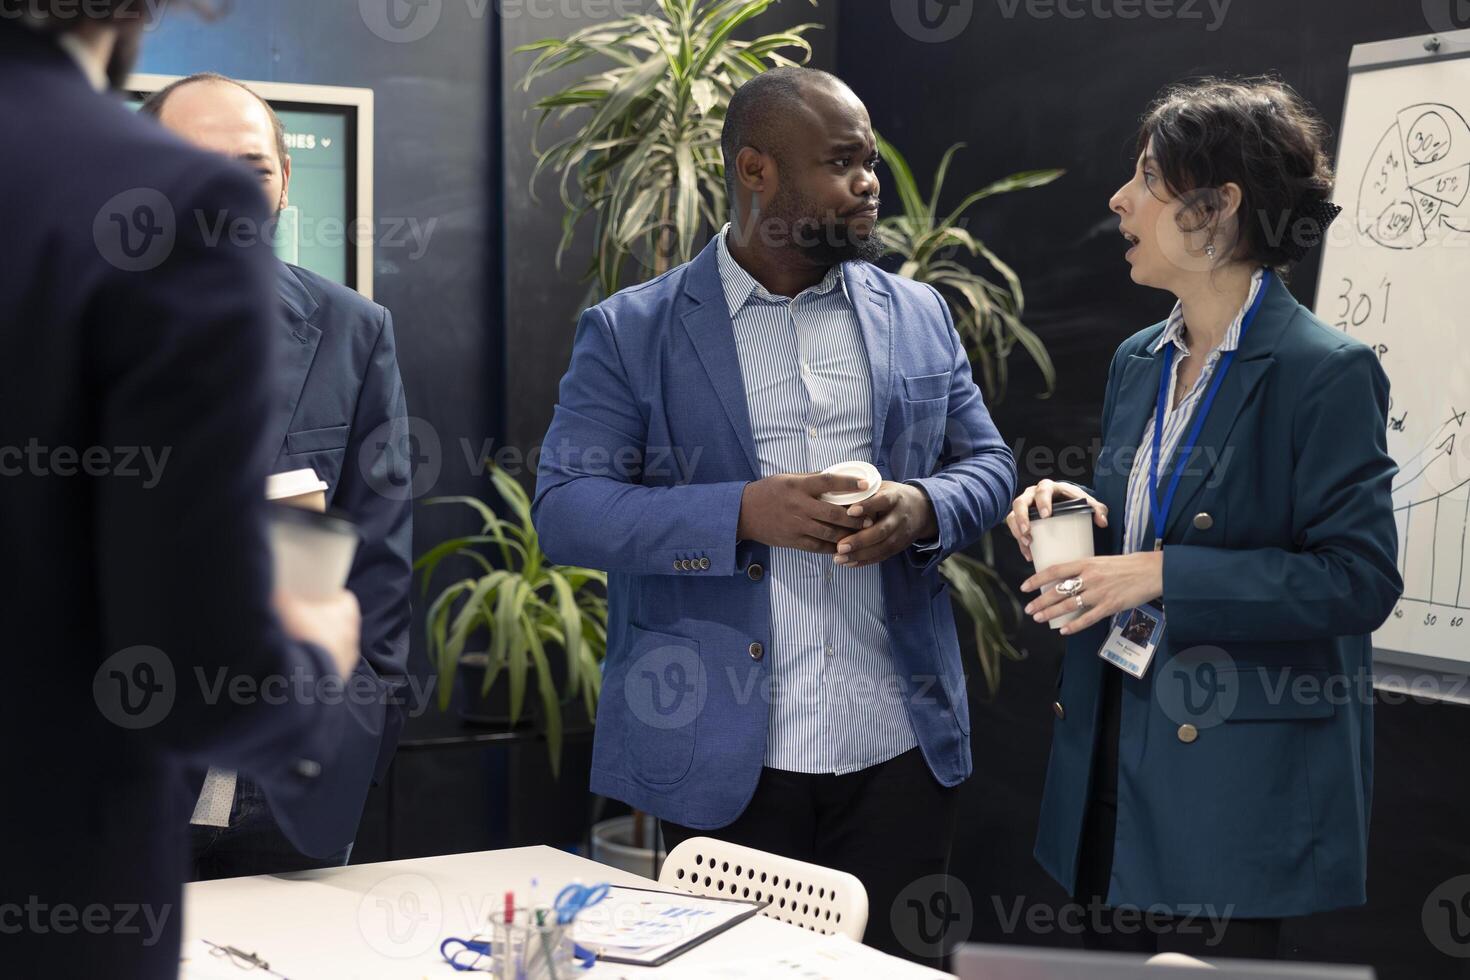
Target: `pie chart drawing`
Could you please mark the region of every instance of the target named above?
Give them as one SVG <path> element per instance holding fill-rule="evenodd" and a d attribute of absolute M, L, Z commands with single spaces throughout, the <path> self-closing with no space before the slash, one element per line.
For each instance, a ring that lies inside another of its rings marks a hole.
<path fill-rule="evenodd" d="M 1413 249 L 1449 235 L 1470 235 L 1470 126 L 1459 111 L 1445 104 L 1421 103 L 1403 108 L 1379 141 L 1360 182 L 1358 201 L 1358 230 L 1383 247 L 1400 250 Z"/>

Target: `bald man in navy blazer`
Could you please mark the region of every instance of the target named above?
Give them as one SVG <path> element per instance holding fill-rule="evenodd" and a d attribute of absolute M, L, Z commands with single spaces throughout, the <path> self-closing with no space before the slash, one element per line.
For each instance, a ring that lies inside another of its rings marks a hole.
<path fill-rule="evenodd" d="M 363 657 L 347 694 L 351 717 L 336 755 L 325 762 L 311 793 L 280 800 L 253 782 L 217 769 L 203 774 L 201 799 L 192 818 L 196 877 L 205 879 L 299 870 L 347 863 L 369 786 L 382 775 L 392 758 L 403 723 L 412 570 L 410 473 L 401 442 L 407 435 L 407 410 L 397 359 L 391 313 L 353 290 L 298 266 L 277 262 L 274 284 L 279 303 L 277 358 L 272 377 L 276 392 L 267 426 L 271 446 L 278 447 L 272 473 L 309 469 L 328 484 L 327 503 L 357 524 L 363 538 L 348 584 L 363 608 Z M 201 74 L 180 80 L 154 95 L 141 110 L 198 146 L 232 157 L 254 171 L 277 213 L 288 201 L 291 167 L 283 125 L 269 104 L 245 85 L 216 74 Z"/>

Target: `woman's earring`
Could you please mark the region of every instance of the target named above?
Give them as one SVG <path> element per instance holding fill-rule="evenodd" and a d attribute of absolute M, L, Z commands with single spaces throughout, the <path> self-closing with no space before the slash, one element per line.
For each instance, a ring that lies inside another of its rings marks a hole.
<path fill-rule="evenodd" d="M 1212 260 L 1216 257 L 1216 248 L 1213 242 L 1209 242 L 1205 247 L 1205 252 L 1208 258 Z"/>

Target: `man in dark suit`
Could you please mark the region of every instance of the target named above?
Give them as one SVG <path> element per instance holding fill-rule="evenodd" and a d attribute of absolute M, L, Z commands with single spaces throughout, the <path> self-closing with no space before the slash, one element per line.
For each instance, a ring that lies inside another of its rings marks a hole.
<path fill-rule="evenodd" d="M 362 657 L 350 702 L 352 713 L 338 756 L 327 762 L 314 791 L 287 804 L 268 804 L 255 784 L 215 769 L 208 774 L 192 821 L 196 877 L 206 879 L 338 865 L 347 861 L 369 787 L 390 762 L 402 725 L 401 689 L 407 664 L 411 577 L 411 500 L 405 479 L 391 480 L 407 459 L 393 452 L 392 437 L 406 435 L 406 408 L 389 312 L 356 292 L 301 268 L 278 262 L 276 284 L 281 301 L 280 352 L 274 379 L 277 394 L 268 425 L 273 447 L 278 447 L 273 473 L 312 468 L 329 486 L 328 503 L 351 518 L 363 532 L 362 545 L 348 583 L 364 609 Z M 268 103 L 244 85 L 213 73 L 183 79 L 154 95 L 141 110 L 193 144 L 240 161 L 258 175 L 270 205 L 278 216 L 289 200 L 291 163 L 282 122 Z"/>
<path fill-rule="evenodd" d="M 0 184 L 7 188 L 4 260 L 0 265 L 0 528 L 6 684 L 0 705 L 0 780 L 5 799 L 0 829 L 0 961 L 7 976 L 169 977 L 177 973 L 189 799 L 183 776 L 186 766 L 221 765 L 249 773 L 282 799 L 306 791 L 348 721 L 339 698 L 323 696 L 352 672 L 359 658 L 358 603 L 346 589 L 323 603 L 272 596 L 263 489 L 273 451 L 264 440 L 269 413 L 273 260 L 266 247 L 206 235 L 196 216 L 260 223 L 268 219 L 256 185 L 234 164 L 191 148 L 99 93 L 124 77 L 151 4 L 6 0 L 0 27 L 0 130 L 26 147 L 0 157 Z"/>

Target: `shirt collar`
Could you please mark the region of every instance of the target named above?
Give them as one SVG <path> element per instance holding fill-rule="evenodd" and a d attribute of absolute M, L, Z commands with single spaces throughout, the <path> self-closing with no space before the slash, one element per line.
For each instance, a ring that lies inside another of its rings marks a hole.
<path fill-rule="evenodd" d="M 109 84 L 105 67 L 98 64 L 90 52 L 78 37 L 71 33 L 62 33 L 56 36 L 56 40 L 60 47 L 69 54 L 86 77 L 90 85 L 99 93 L 108 90 Z"/>
<path fill-rule="evenodd" d="M 1253 304 L 1263 280 L 1264 268 L 1255 271 L 1247 298 L 1228 329 L 1222 342 L 1216 350 L 1223 353 L 1238 349 L 1244 317 Z M 1190 353 L 1184 338 L 1185 325 L 1181 301 L 1176 303 L 1163 332 L 1150 348 L 1152 353 L 1157 353 L 1168 343 L 1173 342 L 1180 352 L 1186 355 Z"/>
<path fill-rule="evenodd" d="M 768 302 L 789 303 L 789 298 L 775 295 L 766 290 L 730 253 L 726 243 L 731 224 L 727 223 L 718 235 L 717 250 L 721 280 L 729 314 L 732 319 L 752 297 Z M 847 287 L 843 267 L 840 263 L 831 268 L 820 283 L 803 291 L 802 295 L 823 295 L 830 292 L 840 284 L 847 298 Z"/>

